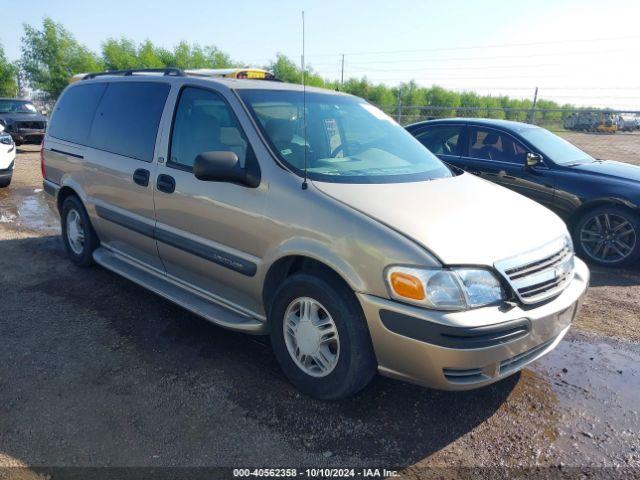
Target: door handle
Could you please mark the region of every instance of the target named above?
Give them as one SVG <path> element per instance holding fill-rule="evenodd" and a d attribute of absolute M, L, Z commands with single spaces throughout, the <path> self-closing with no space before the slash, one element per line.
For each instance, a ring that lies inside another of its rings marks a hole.
<path fill-rule="evenodd" d="M 175 179 L 168 175 L 164 174 L 160 174 L 157 178 L 157 189 L 166 193 L 173 193 L 175 190 Z"/>
<path fill-rule="evenodd" d="M 133 179 L 135 183 L 141 186 L 146 187 L 147 187 L 149 183 L 150 173 L 148 170 L 144 169 L 137 169 L 133 174 Z"/>

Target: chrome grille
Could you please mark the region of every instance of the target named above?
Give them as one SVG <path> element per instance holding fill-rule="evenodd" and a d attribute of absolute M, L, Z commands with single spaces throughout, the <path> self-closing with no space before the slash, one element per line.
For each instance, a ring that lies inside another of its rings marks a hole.
<path fill-rule="evenodd" d="M 552 297 L 560 293 L 572 279 L 574 274 L 574 255 L 571 243 L 568 238 L 560 238 L 538 249 L 504 260 L 494 263 L 496 268 L 508 282 L 522 302 L 526 304 L 534 304 Z"/>

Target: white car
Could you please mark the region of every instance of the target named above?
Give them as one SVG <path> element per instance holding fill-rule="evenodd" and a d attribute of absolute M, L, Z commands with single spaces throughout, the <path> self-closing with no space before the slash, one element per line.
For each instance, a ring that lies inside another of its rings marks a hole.
<path fill-rule="evenodd" d="M 3 128 L 0 124 L 0 188 L 8 187 L 10 185 L 12 177 L 16 152 L 16 148 L 11 136 L 3 131 Z"/>

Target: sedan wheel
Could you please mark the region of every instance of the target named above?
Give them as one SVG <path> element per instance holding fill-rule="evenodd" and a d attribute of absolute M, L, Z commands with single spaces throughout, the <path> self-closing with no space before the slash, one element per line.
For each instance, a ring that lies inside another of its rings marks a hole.
<path fill-rule="evenodd" d="M 638 228 L 637 218 L 622 209 L 615 208 L 602 208 L 589 213 L 579 222 L 576 234 L 581 252 L 590 260 L 598 264 L 614 266 L 631 263 L 637 258 L 639 249 Z"/>

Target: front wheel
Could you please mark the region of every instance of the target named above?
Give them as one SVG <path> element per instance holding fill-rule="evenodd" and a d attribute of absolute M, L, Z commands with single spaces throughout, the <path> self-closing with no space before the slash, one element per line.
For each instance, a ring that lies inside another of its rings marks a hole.
<path fill-rule="evenodd" d="M 352 291 L 331 275 L 321 272 L 317 274 L 300 273 L 289 277 L 278 289 L 270 312 L 271 340 L 275 355 L 286 376 L 302 392 L 318 399 L 333 400 L 349 397 L 361 390 L 371 381 L 377 369 L 377 365 L 365 319 L 360 306 Z"/>
<path fill-rule="evenodd" d="M 578 222 L 574 231 L 574 237 L 577 253 L 582 257 L 592 263 L 604 266 L 626 266 L 632 264 L 640 258 L 640 216 L 622 207 L 611 205 L 597 208 L 585 213 Z"/>
<path fill-rule="evenodd" d="M 0 188 L 4 188 L 8 187 L 11 183 L 12 178 L 11 177 L 7 177 L 9 178 L 0 179 Z"/>

